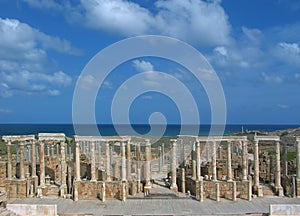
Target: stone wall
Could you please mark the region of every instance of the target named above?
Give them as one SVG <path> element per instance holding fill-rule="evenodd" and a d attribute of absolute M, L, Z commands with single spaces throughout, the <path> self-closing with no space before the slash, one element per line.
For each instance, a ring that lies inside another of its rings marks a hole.
<path fill-rule="evenodd" d="M 249 181 L 238 181 L 236 182 L 237 192 L 237 197 L 240 198 L 244 199 L 248 199 L 249 187 Z"/>
<path fill-rule="evenodd" d="M 6 191 L 8 195 L 7 195 L 9 199 L 14 198 L 25 198 L 26 196 L 27 185 L 26 184 L 26 180 L 21 180 L 15 179 L 17 180 L 10 180 L 5 181 L 5 183 Z"/>

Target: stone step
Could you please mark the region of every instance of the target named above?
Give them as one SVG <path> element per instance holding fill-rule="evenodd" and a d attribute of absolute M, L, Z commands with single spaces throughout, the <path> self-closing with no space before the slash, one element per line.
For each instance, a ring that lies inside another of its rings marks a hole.
<path fill-rule="evenodd" d="M 16 214 L 6 209 L 2 209 L 0 213 L 0 216 L 16 216 Z"/>

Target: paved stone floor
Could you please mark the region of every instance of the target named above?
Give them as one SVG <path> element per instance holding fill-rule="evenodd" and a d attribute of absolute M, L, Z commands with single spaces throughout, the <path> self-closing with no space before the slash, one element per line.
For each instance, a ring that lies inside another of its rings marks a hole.
<path fill-rule="evenodd" d="M 269 208 L 270 204 L 300 204 L 300 199 L 294 198 L 265 197 L 263 198 L 258 198 L 254 199 L 250 202 L 246 200 L 239 199 L 235 202 L 223 199 L 218 203 L 215 201 L 207 199 L 202 203 L 199 202 L 191 198 L 166 198 L 144 199 L 142 198 L 128 199 L 125 203 L 114 199 L 108 200 L 104 203 L 99 200 L 81 200 L 77 202 L 68 199 L 42 198 L 38 198 L 18 199 L 9 201 L 9 203 L 22 204 L 57 204 L 58 213 L 69 213 L 67 214 L 73 213 L 91 215 L 235 215 L 258 214 L 269 213 Z"/>

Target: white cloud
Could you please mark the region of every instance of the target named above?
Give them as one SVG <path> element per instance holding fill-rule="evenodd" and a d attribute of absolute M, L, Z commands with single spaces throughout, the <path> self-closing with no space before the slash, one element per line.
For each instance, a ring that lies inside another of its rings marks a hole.
<path fill-rule="evenodd" d="M 63 6 L 59 4 L 54 0 L 22 0 L 31 6 L 32 7 L 44 9 L 54 9 L 59 10 L 63 9 Z"/>
<path fill-rule="evenodd" d="M 273 55 L 282 61 L 289 64 L 290 65 L 298 67 L 300 67 L 300 47 L 298 43 L 291 43 L 283 42 L 279 42 L 275 48 L 273 52 Z"/>
<path fill-rule="evenodd" d="M 51 90 L 51 86 L 64 87 L 70 85 L 72 81 L 71 77 L 62 71 L 53 72 L 47 69 L 52 67 L 47 54 L 47 49 L 52 49 L 58 52 L 70 54 L 78 54 L 79 50 L 73 49 L 69 42 L 58 38 L 47 35 L 33 28 L 26 24 L 14 19 L 0 19 L 0 97 L 10 97 L 16 94 L 25 94 L 30 95 L 34 93 L 40 93 L 54 95 L 58 95 L 57 91 Z"/>
<path fill-rule="evenodd" d="M 125 36 L 129 36 L 145 34 L 160 34 L 175 37 L 189 42 L 195 45 L 210 46 L 228 44 L 231 40 L 230 31 L 231 33 L 231 26 L 228 20 L 228 17 L 221 5 L 221 1 L 187 0 L 186 1 L 178 0 L 157 0 L 153 2 L 153 11 L 143 7 L 136 2 L 124 0 L 81 0 L 79 4 L 71 3 L 58 5 L 54 0 L 43 0 L 39 4 L 37 0 L 24 0 L 31 6 L 37 8 L 47 8 L 59 10 L 64 7 L 66 15 L 66 19 L 72 22 L 83 24 L 91 28 L 97 29 Z"/>
<path fill-rule="evenodd" d="M 138 72 L 142 72 L 153 71 L 154 69 L 154 67 L 150 62 L 142 60 L 141 61 L 139 60 L 134 60 L 133 62 L 133 66 Z"/>
<path fill-rule="evenodd" d="M 150 100 L 154 98 L 150 95 L 144 95 L 140 97 L 143 99 L 148 100 Z"/>
<path fill-rule="evenodd" d="M 260 74 L 262 75 L 262 78 L 264 82 L 270 83 L 279 84 L 283 83 L 284 80 L 283 77 L 282 77 L 278 75 L 269 75 L 265 73 Z"/>

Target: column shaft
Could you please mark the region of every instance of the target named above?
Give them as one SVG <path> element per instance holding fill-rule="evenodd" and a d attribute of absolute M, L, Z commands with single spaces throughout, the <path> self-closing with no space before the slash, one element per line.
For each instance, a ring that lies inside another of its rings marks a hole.
<path fill-rule="evenodd" d="M 44 155 L 45 157 L 44 143 L 42 142 L 40 142 L 40 152 L 39 156 L 40 162 L 40 186 L 43 187 L 45 186 L 45 164 Z"/>
<path fill-rule="evenodd" d="M 276 174 L 275 179 L 275 187 L 281 187 L 281 174 L 280 159 L 280 143 L 278 140 L 276 143 L 276 169 L 275 176 Z"/>
<path fill-rule="evenodd" d="M 300 180 L 300 138 L 297 138 L 296 155 L 296 161 L 297 159 L 296 164 L 297 167 L 296 170 L 297 168 L 296 172 L 297 180 Z"/>
<path fill-rule="evenodd" d="M 245 180 L 243 181 L 247 180 L 248 172 L 248 164 L 247 166 L 248 162 L 247 164 L 248 160 L 248 150 L 247 141 L 242 141 L 243 156 L 242 161 L 242 171 L 243 177 L 242 175 L 242 180 Z"/>
<path fill-rule="evenodd" d="M 96 181 L 96 167 L 95 152 L 95 142 L 92 141 L 90 144 L 91 161 L 91 181 Z"/>
<path fill-rule="evenodd" d="M 128 141 L 126 146 L 127 152 L 127 159 L 126 161 L 127 165 L 126 166 L 127 170 L 126 174 L 127 172 L 127 180 L 131 180 L 131 146 L 129 141 Z"/>
<path fill-rule="evenodd" d="M 32 171 L 31 175 L 32 177 L 36 177 L 36 144 L 34 140 L 32 142 L 32 146 L 31 150 L 32 148 L 31 161 Z"/>
<path fill-rule="evenodd" d="M 260 141 L 255 141 L 254 150 L 254 186 L 258 187 L 259 185 L 259 155 L 258 142 Z"/>
<path fill-rule="evenodd" d="M 123 140 L 121 143 L 121 179 L 122 181 L 126 181 L 127 180 L 126 177 L 127 179 L 126 172 L 126 144 Z"/>
<path fill-rule="evenodd" d="M 151 187 L 151 145 L 150 140 L 146 140 L 145 151 L 146 160 L 145 167 L 145 177 L 146 183 L 145 187 Z"/>
<path fill-rule="evenodd" d="M 171 139 L 172 146 L 171 167 L 171 189 L 176 191 L 177 189 L 177 178 L 176 180 L 177 176 L 176 170 L 177 164 L 177 154 L 176 156 L 177 150 L 177 141 L 178 140 L 174 139 L 172 141 Z"/>
<path fill-rule="evenodd" d="M 199 180 L 200 180 L 201 176 L 201 148 L 200 143 L 198 140 L 196 143 L 196 168 L 197 166 L 196 175 L 196 179 Z"/>
<path fill-rule="evenodd" d="M 11 146 L 11 141 L 8 141 L 7 146 L 7 178 L 10 179 L 12 178 L 12 161 Z"/>
<path fill-rule="evenodd" d="M 232 172 L 231 159 L 231 155 L 232 155 L 231 151 L 232 145 L 232 141 L 228 141 L 227 144 L 227 177 L 228 181 L 232 181 Z"/>
<path fill-rule="evenodd" d="M 20 144 L 20 179 L 24 179 L 25 177 L 24 161 L 24 144 L 22 141 Z"/>
<path fill-rule="evenodd" d="M 213 145 L 212 160 L 212 179 L 213 181 L 217 181 L 217 170 L 216 155 L 216 145 L 217 145 L 216 141 L 213 141 Z"/>
<path fill-rule="evenodd" d="M 80 176 L 80 151 L 79 142 L 75 142 L 75 177 L 77 181 L 80 181 L 81 177 Z"/>
<path fill-rule="evenodd" d="M 111 165 L 110 156 L 110 149 L 109 142 L 106 142 L 105 146 L 106 156 L 106 171 L 107 177 L 106 179 L 107 181 L 111 181 L 111 174 L 110 163 Z"/>

